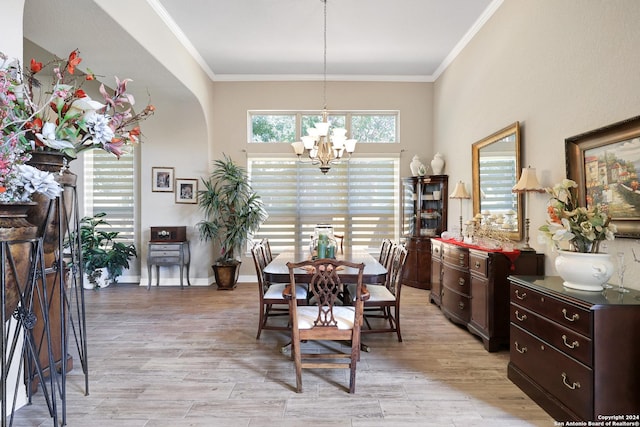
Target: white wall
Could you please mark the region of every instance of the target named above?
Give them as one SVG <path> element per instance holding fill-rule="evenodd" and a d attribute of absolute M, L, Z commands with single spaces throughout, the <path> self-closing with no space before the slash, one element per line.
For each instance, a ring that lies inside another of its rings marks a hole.
<path fill-rule="evenodd" d="M 551 186 L 565 177 L 564 139 L 569 137 L 638 115 L 640 111 L 640 2 L 633 0 L 507 0 L 435 83 L 434 96 L 434 139 L 437 149 L 447 156 L 450 179 L 471 182 L 471 144 L 515 121 L 521 121 L 523 140 L 523 164 L 538 168 L 538 177 L 543 185 Z M 546 253 L 546 274 L 555 274 L 553 263 L 556 254 L 537 240 L 537 228 L 545 222 L 547 196 L 534 194 L 530 197 L 531 243 L 538 251 Z M 640 264 L 632 262 L 632 247 L 640 257 L 640 243 L 632 239 L 618 239 L 609 244 L 609 252 L 623 250 L 632 265 L 626 277 L 628 286 L 640 289 L 640 282 L 631 279 L 640 273 Z M 472 215 L 472 205 L 467 203 L 465 219 Z M 450 211 L 449 222 L 454 221 L 459 213 Z"/>

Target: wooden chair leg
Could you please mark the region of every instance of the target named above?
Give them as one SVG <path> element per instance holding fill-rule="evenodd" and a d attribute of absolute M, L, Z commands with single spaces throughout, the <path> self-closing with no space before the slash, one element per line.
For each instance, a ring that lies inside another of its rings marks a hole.
<path fill-rule="evenodd" d="M 355 393 L 356 381 L 356 372 L 357 362 L 360 358 L 360 342 L 352 342 L 351 354 L 350 371 L 349 393 L 351 394 Z"/>
<path fill-rule="evenodd" d="M 394 311 L 395 318 L 394 316 L 395 321 L 395 325 L 398 339 L 399 342 L 402 342 L 401 330 L 400 325 L 400 318 L 399 313 L 396 308 Z"/>
<path fill-rule="evenodd" d="M 259 318 L 259 323 L 258 330 L 257 334 L 256 339 L 259 339 L 261 335 L 261 332 L 265 322 L 266 316 L 265 318 L 264 307 L 261 303 Z"/>

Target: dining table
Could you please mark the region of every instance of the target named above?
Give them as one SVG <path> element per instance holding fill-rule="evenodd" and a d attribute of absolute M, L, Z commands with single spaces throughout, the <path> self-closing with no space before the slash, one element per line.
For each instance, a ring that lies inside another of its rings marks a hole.
<path fill-rule="evenodd" d="M 345 248 L 344 253 L 336 254 L 336 259 L 347 261 L 354 263 L 364 263 L 363 280 L 363 284 L 377 284 L 384 283 L 386 278 L 387 270 L 378 260 L 365 250 L 351 250 Z M 279 254 L 264 268 L 263 272 L 266 280 L 272 283 L 289 283 L 289 270 L 286 263 L 290 262 L 294 263 L 310 259 L 309 251 L 302 251 L 296 252 L 292 251 L 290 252 L 283 252 Z M 358 277 L 358 272 L 355 268 L 345 267 L 337 273 L 343 283 L 355 283 Z M 300 268 L 294 270 L 294 276 L 297 283 L 309 283 L 313 275 L 307 270 Z"/>

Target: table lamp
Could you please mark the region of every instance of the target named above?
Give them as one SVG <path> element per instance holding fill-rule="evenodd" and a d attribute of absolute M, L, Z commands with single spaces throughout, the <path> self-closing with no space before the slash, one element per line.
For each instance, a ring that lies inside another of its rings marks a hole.
<path fill-rule="evenodd" d="M 525 212 L 528 212 L 528 194 L 532 192 L 544 193 L 545 189 L 540 185 L 536 176 L 536 168 L 527 167 L 522 169 L 521 177 L 512 190 L 513 193 L 524 193 L 527 199 L 525 203 Z M 520 250 L 529 251 L 535 250 L 529 246 L 529 231 L 530 221 L 527 214 L 525 216 L 525 224 L 524 245 Z"/>
<path fill-rule="evenodd" d="M 470 199 L 470 196 L 466 189 L 465 185 L 462 181 L 458 181 L 455 187 L 453 193 L 449 197 L 452 199 L 460 199 L 460 235 L 463 236 L 463 227 L 462 202 L 463 199 Z"/>

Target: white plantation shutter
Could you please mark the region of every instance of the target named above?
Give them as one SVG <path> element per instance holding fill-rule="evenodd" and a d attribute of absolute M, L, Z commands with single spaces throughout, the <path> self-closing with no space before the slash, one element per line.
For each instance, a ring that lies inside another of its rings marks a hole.
<path fill-rule="evenodd" d="M 106 215 L 105 220 L 112 225 L 104 230 L 120 232 L 118 240 L 124 243 L 134 243 L 139 251 L 139 246 L 135 240 L 136 233 L 134 229 L 135 225 L 134 182 L 134 154 L 122 155 L 119 160 L 113 155 L 100 150 L 91 150 L 83 154 L 85 162 L 85 182 L 84 193 L 85 199 L 84 216 L 91 216 L 104 211 Z"/>
<path fill-rule="evenodd" d="M 327 223 L 333 225 L 335 233 L 344 235 L 345 246 L 377 252 L 383 238 L 397 240 L 399 227 L 398 178 L 399 158 L 354 158 L 350 162 L 332 166 L 327 175 L 322 175 L 317 166 L 299 163 L 295 158 L 268 158 L 250 157 L 248 168 L 254 190 L 261 196 L 269 216 L 267 220 L 261 227 L 254 240 L 268 238 L 273 252 L 277 253 L 307 248 L 316 223 Z"/>

